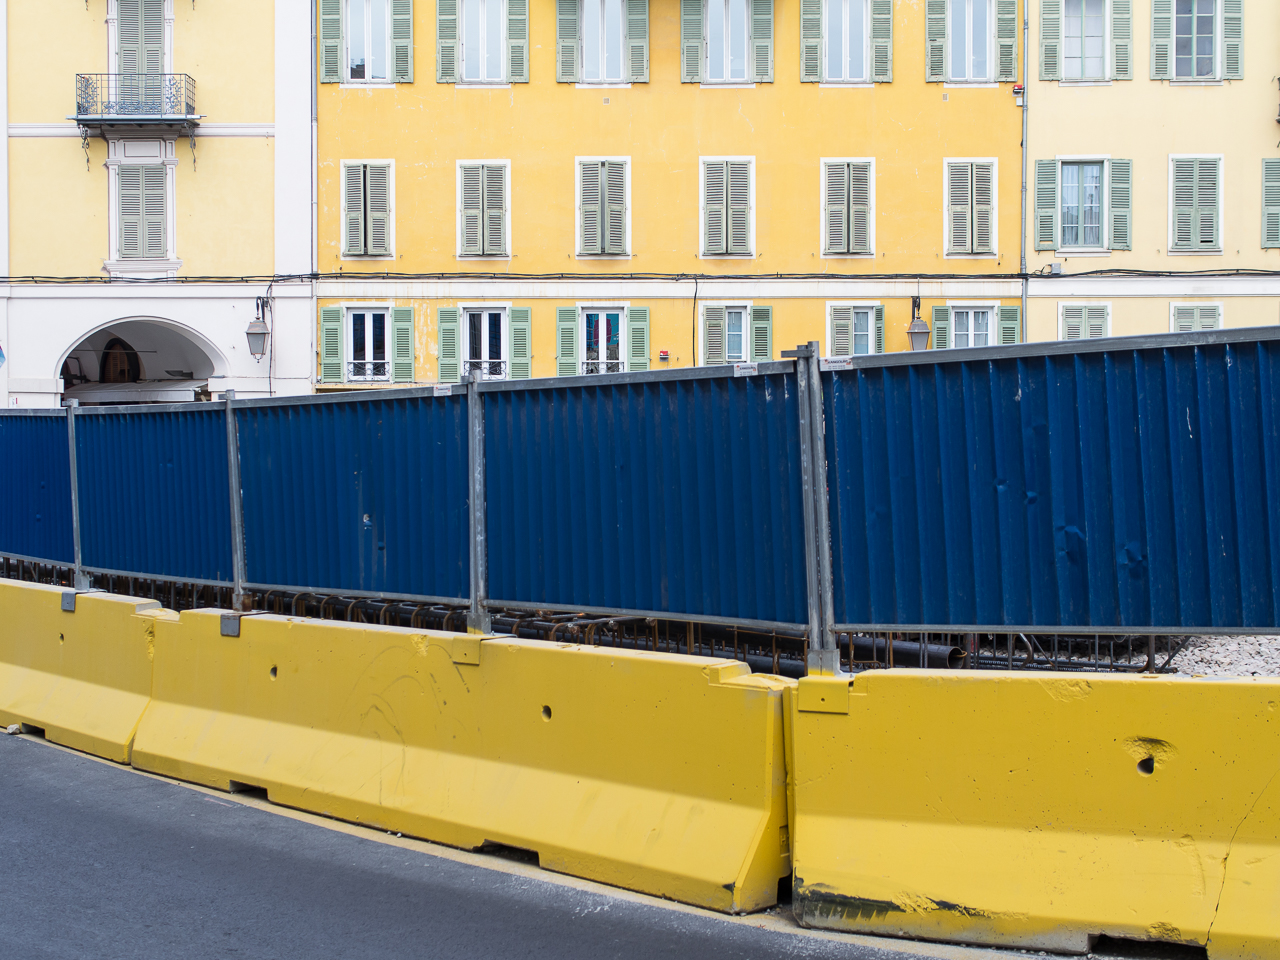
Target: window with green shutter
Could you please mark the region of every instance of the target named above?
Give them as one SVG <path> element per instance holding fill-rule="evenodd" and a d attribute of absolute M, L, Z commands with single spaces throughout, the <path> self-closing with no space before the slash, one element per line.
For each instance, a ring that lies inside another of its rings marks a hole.
<path fill-rule="evenodd" d="M 1280 159 L 1269 158 L 1263 160 L 1262 209 L 1262 248 L 1280 248 Z"/>
<path fill-rule="evenodd" d="M 650 367 L 650 340 L 649 307 L 632 307 L 627 310 L 627 338 L 628 342 L 627 359 L 627 368 L 629 372 L 647 371 Z"/>
<path fill-rule="evenodd" d="M 320 311 L 320 382 L 329 383 L 342 382 L 344 378 L 343 343 L 343 311 L 341 307 L 323 307 Z"/>
<path fill-rule="evenodd" d="M 1172 235 L 1171 250 L 1215 252 L 1221 248 L 1220 235 L 1220 160 L 1213 158 L 1176 157 L 1171 160 L 1171 176 L 1173 183 Z"/>
<path fill-rule="evenodd" d="M 773 0 L 680 0 L 682 82 L 725 83 L 773 82 L 774 9 Z"/>
<path fill-rule="evenodd" d="M 414 319 L 414 311 L 412 307 L 394 307 L 392 311 L 391 338 L 391 380 L 398 383 L 409 383 L 415 381 L 415 366 L 414 343 L 415 338 Z"/>
<path fill-rule="evenodd" d="M 932 309 L 932 341 L 931 345 L 932 349 L 950 349 L 951 345 L 950 330 L 950 308 L 944 305 L 935 305 Z"/>
<path fill-rule="evenodd" d="M 392 172 L 390 163 L 343 162 L 343 210 L 343 255 L 349 257 L 389 257 L 393 255 L 392 240 Z"/>
<path fill-rule="evenodd" d="M 773 353 L 772 346 L 772 306 L 757 306 L 753 305 L 750 310 L 749 362 L 764 362 L 772 360 Z"/>
<path fill-rule="evenodd" d="M 392 82 L 413 82 L 413 0 L 320 0 L 321 40 L 321 82 L 385 83 Z"/>
<path fill-rule="evenodd" d="M 511 351 L 517 341 L 517 332 L 511 329 L 518 311 L 513 307 L 508 323 L 508 308 L 498 305 L 461 306 L 459 341 L 461 360 L 461 373 L 474 379 L 499 380 L 513 376 L 514 359 Z M 519 312 L 523 320 L 524 350 L 528 352 L 528 307 Z M 521 363 L 529 363 L 527 355 Z"/>
<path fill-rule="evenodd" d="M 556 78 L 558 82 L 605 83 L 647 82 L 649 69 L 649 0 L 556 0 L 556 39 L 557 61 Z"/>
<path fill-rule="evenodd" d="M 883 352 L 883 306 L 871 304 L 831 304 L 828 308 L 828 356 L 832 358 L 867 355 Z"/>
<path fill-rule="evenodd" d="M 1051 159 L 1035 161 L 1035 207 L 1033 227 L 1036 250 L 1056 250 L 1058 243 L 1058 161 Z"/>
<path fill-rule="evenodd" d="M 997 308 L 997 338 L 996 343 L 1001 346 L 1012 345 L 1022 342 L 1021 327 L 1021 307 L 1017 305 L 1002 305 Z"/>
<path fill-rule="evenodd" d="M 463 256 L 505 256 L 507 252 L 507 167 L 506 163 L 459 164 L 459 254 Z"/>
<path fill-rule="evenodd" d="M 1111 80 L 1133 80 L 1133 42 L 1132 19 L 1132 0 L 1111 0 Z"/>
<path fill-rule="evenodd" d="M 164 259 L 168 256 L 167 237 L 167 170 L 164 164 L 135 165 L 122 164 L 117 167 L 118 187 L 118 254 L 121 259 Z"/>
<path fill-rule="evenodd" d="M 1060 340 L 1095 339 L 1109 336 L 1109 306 L 1104 304 L 1063 304 L 1060 308 Z"/>
<path fill-rule="evenodd" d="M 1018 33 L 1017 0 L 926 0 L 926 79 L 931 82 L 947 80 L 958 82 L 1011 82 L 1018 79 L 1017 37 Z"/>
<path fill-rule="evenodd" d="M 995 164 L 985 162 L 948 162 L 946 172 L 947 200 L 946 206 L 947 226 L 947 253 L 952 254 L 993 254 L 995 250 Z"/>
<path fill-rule="evenodd" d="M 531 309 L 527 307 L 511 307 L 509 318 L 509 378 L 514 379 L 527 379 L 531 378 L 532 360 L 532 352 Z"/>
<path fill-rule="evenodd" d="M 578 163 L 579 197 L 579 254 L 586 256 L 610 255 L 619 256 L 627 254 L 627 162 L 623 160 L 586 160 Z"/>
<path fill-rule="evenodd" d="M 460 309 L 455 307 L 443 308 L 437 309 L 438 345 L 438 380 L 442 383 L 458 383 L 461 377 L 460 338 Z"/>
<path fill-rule="evenodd" d="M 529 0 L 437 0 L 437 81 L 447 83 L 522 83 L 529 81 Z M 502 56 L 495 55 L 498 50 L 503 52 Z"/>
<path fill-rule="evenodd" d="M 858 254 L 867 255 L 872 253 L 872 217 L 873 167 L 871 161 L 852 161 L 834 160 L 823 163 L 824 187 L 824 236 L 823 249 L 825 254 Z"/>
<path fill-rule="evenodd" d="M 751 198 L 752 162 L 745 160 L 702 160 L 703 188 L 703 256 L 748 256 L 752 255 Z"/>
<path fill-rule="evenodd" d="M 1217 305 L 1174 304 L 1172 308 L 1172 325 L 1173 332 L 1186 333 L 1216 330 L 1220 328 L 1221 322 L 1221 308 Z"/>
<path fill-rule="evenodd" d="M 122 75 L 158 75 L 164 73 L 164 0 L 117 0 L 117 30 L 118 46 L 117 53 L 118 73 Z M 126 90 L 121 90 L 121 99 L 131 99 Z"/>
<path fill-rule="evenodd" d="M 578 310 L 574 307 L 558 307 L 556 313 L 557 376 L 575 376 L 579 374 L 578 351 Z"/>

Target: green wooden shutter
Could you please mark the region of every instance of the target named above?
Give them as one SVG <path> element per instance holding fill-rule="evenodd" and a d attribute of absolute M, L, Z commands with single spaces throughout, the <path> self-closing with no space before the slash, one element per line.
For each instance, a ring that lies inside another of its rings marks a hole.
<path fill-rule="evenodd" d="M 932 309 L 932 333 L 933 349 L 949 349 L 951 345 L 950 328 L 950 307 L 935 305 Z"/>
<path fill-rule="evenodd" d="M 1227 79 L 1243 79 L 1243 0 L 1223 0 L 1223 59 L 1222 78 Z"/>
<path fill-rule="evenodd" d="M 456 83 L 458 79 L 458 54 L 459 50 L 458 37 L 458 0 L 436 0 L 437 82 L 446 83 Z"/>
<path fill-rule="evenodd" d="M 1021 310 L 1020 306 L 1000 306 L 997 310 L 997 344 L 1002 346 L 1016 344 L 1021 342 Z"/>
<path fill-rule="evenodd" d="M 701 74 L 703 35 L 703 7 L 702 0 L 680 0 L 681 36 L 681 82 L 700 82 Z"/>
<path fill-rule="evenodd" d="M 871 0 L 871 80 L 878 83 L 892 81 L 893 43 L 893 0 Z"/>
<path fill-rule="evenodd" d="M 574 307 L 559 307 L 556 312 L 557 320 L 557 376 L 574 376 L 579 373 L 578 360 L 578 310 Z"/>
<path fill-rule="evenodd" d="M 1018 33 L 1018 0 L 996 0 L 997 75 L 995 79 L 999 82 L 1015 82 L 1018 78 L 1017 37 Z"/>
<path fill-rule="evenodd" d="M 506 224 L 505 191 L 506 167 L 501 165 L 484 165 L 483 170 L 484 242 L 484 254 L 489 255 L 501 255 L 506 253 L 505 230 Z"/>
<path fill-rule="evenodd" d="M 972 173 L 972 165 L 967 163 L 948 163 L 948 252 L 966 254 L 971 252 L 971 226 L 972 204 L 971 195 Z"/>
<path fill-rule="evenodd" d="M 1220 326 L 1220 312 L 1219 307 L 1215 306 L 1203 306 L 1198 308 L 1197 327 L 1200 331 L 1217 330 Z"/>
<path fill-rule="evenodd" d="M 1195 237 L 1196 161 L 1192 159 L 1175 159 L 1172 164 L 1173 188 L 1173 239 L 1172 248 L 1178 250 L 1193 249 Z"/>
<path fill-rule="evenodd" d="M 333 83 L 342 81 L 342 0 L 320 0 L 320 83 Z M 121 9 L 126 1 L 122 0 Z"/>
<path fill-rule="evenodd" d="M 728 173 L 728 253 L 738 255 L 746 255 L 751 253 L 750 220 L 750 187 L 751 165 L 747 162 L 731 161 L 726 164 Z"/>
<path fill-rule="evenodd" d="M 1056 81 L 1061 79 L 1062 0 L 1041 0 L 1040 21 L 1040 69 L 1039 80 L 1044 81 Z"/>
<path fill-rule="evenodd" d="M 749 356 L 750 362 L 764 362 L 772 359 L 772 306 L 751 306 L 750 311 L 750 333 Z"/>
<path fill-rule="evenodd" d="M 801 28 L 801 60 L 801 82 L 820 82 L 822 78 L 823 5 L 823 0 L 800 0 Z"/>
<path fill-rule="evenodd" d="M 142 62 L 144 69 L 139 71 L 153 76 L 164 73 L 164 0 L 143 0 L 143 49 Z"/>
<path fill-rule="evenodd" d="M 1216 249 L 1220 246 L 1219 235 L 1219 198 L 1220 176 L 1219 160 L 1215 159 L 1201 159 L 1197 161 L 1195 214 L 1196 224 L 1196 246 L 1201 249 Z"/>
<path fill-rule="evenodd" d="M 825 183 L 824 188 L 826 236 L 824 248 L 824 253 L 835 254 L 847 253 L 849 245 L 848 230 L 849 211 L 848 192 L 849 167 L 844 163 L 825 163 L 824 168 Z"/>
<path fill-rule="evenodd" d="M 343 253 L 349 256 L 365 255 L 366 251 L 365 238 L 365 168 L 363 164 L 354 163 L 343 166 L 343 220 L 344 224 Z"/>
<path fill-rule="evenodd" d="M 629 372 L 647 371 L 650 367 L 650 356 L 649 307 L 637 307 L 627 310 L 627 333 L 628 337 L 627 366 Z"/>
<path fill-rule="evenodd" d="M 709 305 L 704 307 L 704 365 L 712 365 L 723 364 L 727 362 L 726 344 L 726 309 L 722 306 L 713 306 Z"/>
<path fill-rule="evenodd" d="M 144 255 L 151 259 L 164 259 L 167 255 L 166 235 L 167 231 L 166 190 L 167 171 L 165 165 L 150 165 L 142 167 L 143 193 L 143 223 Z"/>
<path fill-rule="evenodd" d="M 514 83 L 529 83 L 529 15 L 528 0 L 507 0 L 507 32 L 506 41 L 507 47 L 508 81 Z"/>
<path fill-rule="evenodd" d="M 320 313 L 320 380 L 325 383 L 340 382 L 344 381 L 343 344 L 343 310 L 339 307 L 322 307 Z"/>
<path fill-rule="evenodd" d="M 1036 250 L 1056 250 L 1058 238 L 1058 161 L 1051 160 L 1037 160 L 1035 164 L 1035 207 L 1034 234 Z"/>
<path fill-rule="evenodd" d="M 509 312 L 509 342 L 508 355 L 510 379 L 529 379 L 531 375 L 531 307 L 512 307 Z"/>
<path fill-rule="evenodd" d="M 438 361 L 439 366 L 438 379 L 441 383 L 459 383 L 461 370 L 460 353 L 460 309 L 455 307 L 437 309 L 437 319 L 439 346 Z"/>
<path fill-rule="evenodd" d="M 626 164 L 621 161 L 607 161 L 602 164 L 602 174 L 601 195 L 604 206 L 603 226 L 604 230 L 604 252 L 613 255 L 622 255 L 626 253 Z"/>
<path fill-rule="evenodd" d="M 1111 79 L 1116 80 L 1133 80 L 1132 0 L 1112 0 L 1111 23 Z"/>
<path fill-rule="evenodd" d="M 1191 306 L 1186 306 L 1178 305 L 1174 307 L 1174 331 L 1180 333 L 1193 332 L 1196 327 L 1197 312 L 1195 307 Z"/>
<path fill-rule="evenodd" d="M 947 22 L 947 0 L 926 0 L 926 82 L 943 82 L 946 78 Z"/>
<path fill-rule="evenodd" d="M 1152 0 L 1151 79 L 1173 79 L 1173 29 L 1172 0 Z"/>
<path fill-rule="evenodd" d="M 726 178 L 726 163 L 722 161 L 712 161 L 703 163 L 704 191 L 704 244 L 703 251 L 705 255 L 720 255 L 726 252 L 727 189 Z"/>
<path fill-rule="evenodd" d="M 868 254 L 872 252 L 870 236 L 872 211 L 871 206 L 871 165 L 867 163 L 851 163 L 848 167 L 849 195 L 849 222 L 848 253 Z"/>
<path fill-rule="evenodd" d="M 828 345 L 828 357 L 843 357 L 853 355 L 852 307 L 844 306 L 832 306 L 831 312 L 830 341 Z"/>
<path fill-rule="evenodd" d="M 633 82 L 649 82 L 649 9 L 648 0 L 626 0 L 626 36 L 628 81 Z"/>
<path fill-rule="evenodd" d="M 415 368 L 414 345 L 415 338 L 414 319 L 414 309 L 410 307 L 393 307 L 391 312 L 392 370 L 392 381 L 402 383 L 415 382 Z"/>
<path fill-rule="evenodd" d="M 1114 250 L 1130 250 L 1132 246 L 1132 160 L 1111 160 L 1108 165 L 1110 180 L 1109 196 L 1110 212 L 1110 228 L 1109 249 Z"/>
<path fill-rule="evenodd" d="M 580 162 L 580 226 L 581 240 L 580 253 L 587 255 L 599 255 L 602 251 L 602 228 L 601 163 L 594 161 Z"/>
<path fill-rule="evenodd" d="M 579 75 L 579 0 L 556 0 L 556 82 L 571 83 L 577 82 Z"/>
<path fill-rule="evenodd" d="M 413 82 L 414 51 L 413 38 L 413 0 L 391 0 L 391 29 L 393 82 L 404 83 Z"/>
<path fill-rule="evenodd" d="M 390 239 L 391 225 L 390 166 L 386 164 L 368 164 L 366 168 L 367 254 L 375 256 L 387 256 L 392 253 Z"/>
<path fill-rule="evenodd" d="M 883 305 L 877 305 L 874 309 L 874 353 L 881 354 L 885 353 L 885 310 Z"/>
<path fill-rule="evenodd" d="M 131 165 L 117 166 L 118 176 L 119 208 L 119 256 L 123 259 L 144 257 L 143 200 L 143 167 Z"/>
<path fill-rule="evenodd" d="M 1088 338 L 1102 338 L 1106 336 L 1106 325 L 1108 309 L 1106 306 L 1095 305 L 1084 308 L 1084 315 Z"/>
<path fill-rule="evenodd" d="M 774 15 L 773 0 L 750 0 L 752 17 L 751 24 L 751 38 L 753 54 L 753 81 L 758 82 L 773 82 Z"/>
<path fill-rule="evenodd" d="M 981 254 L 994 252 L 993 240 L 994 236 L 994 215 L 995 169 L 993 163 L 973 163 L 973 252 Z"/>
<path fill-rule="evenodd" d="M 479 255 L 484 252 L 482 223 L 483 217 L 482 183 L 483 169 L 481 165 L 465 165 L 461 168 L 462 250 L 463 255 Z"/>
<path fill-rule="evenodd" d="M 1062 307 L 1062 319 L 1061 340 L 1072 340 L 1083 339 L 1085 335 L 1084 315 L 1085 311 L 1083 307 L 1067 305 Z"/>
<path fill-rule="evenodd" d="M 1280 159 L 1263 159 L 1263 167 L 1262 248 L 1280 248 Z"/>
<path fill-rule="evenodd" d="M 119 0 L 117 7 L 118 66 L 120 74 L 139 74 L 144 72 L 144 57 L 142 47 L 143 17 L 142 12 L 142 0 Z"/>

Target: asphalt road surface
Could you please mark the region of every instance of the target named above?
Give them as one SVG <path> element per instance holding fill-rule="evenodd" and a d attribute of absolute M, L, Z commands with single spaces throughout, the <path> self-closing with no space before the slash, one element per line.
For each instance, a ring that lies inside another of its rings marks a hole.
<path fill-rule="evenodd" d="M 557 960 L 623 958 L 701 960 L 782 957 L 905 960 L 911 956 L 989 958 L 990 952 L 889 942 L 885 950 L 854 938 L 817 937 L 791 929 L 777 916 L 730 921 L 589 884 L 555 878 L 534 868 L 409 842 L 379 842 L 375 833 L 277 812 L 151 777 L 22 737 L 0 736 L 0 960 L 262 958 L 313 960 L 408 958 L 550 958 Z"/>

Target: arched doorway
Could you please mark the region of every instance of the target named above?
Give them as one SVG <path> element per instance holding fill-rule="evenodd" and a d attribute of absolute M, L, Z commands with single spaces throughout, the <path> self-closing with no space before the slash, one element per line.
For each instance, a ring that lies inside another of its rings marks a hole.
<path fill-rule="evenodd" d="M 117 322 L 94 331 L 67 353 L 59 373 L 63 380 L 63 399 L 76 399 L 87 405 L 150 402 L 177 402 L 209 399 L 209 379 L 217 375 L 220 359 L 208 344 L 197 341 L 197 335 L 169 322 L 150 319 L 132 319 Z"/>

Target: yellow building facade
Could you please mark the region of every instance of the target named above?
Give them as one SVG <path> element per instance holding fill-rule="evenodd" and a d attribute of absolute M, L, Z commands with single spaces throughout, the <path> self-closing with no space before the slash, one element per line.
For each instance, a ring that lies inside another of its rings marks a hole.
<path fill-rule="evenodd" d="M 826 357 L 906 349 L 914 297 L 926 322 L 946 311 L 952 343 L 1021 339 L 1021 111 L 1013 86 L 1021 80 L 1022 9 L 1011 0 L 535 0 L 321 0 L 317 28 L 317 381 L 323 388 L 457 380 L 461 376 L 536 377 L 772 359 L 796 343 L 818 340 Z"/>
<path fill-rule="evenodd" d="M 1266 272 L 1280 271 L 1280 133 L 1276 79 L 1280 66 L 1280 6 L 1271 0 L 1036 0 L 1032 3 L 1028 101 L 1029 148 L 1029 297 L 1027 333 L 1030 340 L 1074 339 L 1280 323 L 1280 283 Z"/>

